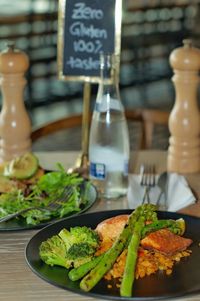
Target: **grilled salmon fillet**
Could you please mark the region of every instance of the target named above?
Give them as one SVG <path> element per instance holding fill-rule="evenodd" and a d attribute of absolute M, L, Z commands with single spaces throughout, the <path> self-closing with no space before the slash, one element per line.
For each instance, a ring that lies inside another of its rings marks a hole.
<path fill-rule="evenodd" d="M 191 245 L 192 241 L 191 239 L 185 238 L 172 233 L 172 232 L 167 229 L 162 229 L 151 233 L 141 240 L 141 244 L 144 248 L 156 250 L 164 254 L 169 255 L 173 255 L 173 254 L 186 249 Z"/>
<path fill-rule="evenodd" d="M 95 230 L 97 231 L 103 241 L 114 241 L 119 235 L 122 231 L 124 227 L 124 226 L 128 220 L 129 215 L 119 215 L 105 220 L 98 224 Z"/>

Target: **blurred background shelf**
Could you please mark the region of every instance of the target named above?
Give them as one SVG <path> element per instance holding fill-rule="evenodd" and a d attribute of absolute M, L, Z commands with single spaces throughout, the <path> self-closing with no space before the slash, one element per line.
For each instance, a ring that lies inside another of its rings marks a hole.
<path fill-rule="evenodd" d="M 144 108 L 154 108 L 166 110 L 170 110 L 174 102 L 174 89 L 171 81 L 172 71 L 169 65 L 169 55 L 173 49 L 181 45 L 184 38 L 192 38 L 195 46 L 200 48 L 200 0 L 178 0 L 174 1 L 166 0 L 153 0 L 149 1 L 139 0 L 123 0 L 122 42 L 120 82 L 121 95 L 125 108 L 131 109 Z M 57 18 L 58 0 L 0 0 L 0 51 L 4 50 L 7 40 L 15 41 L 16 46 L 26 52 L 30 59 L 30 66 L 27 76 L 27 86 L 25 92 L 25 99 L 26 105 L 32 119 L 33 127 L 58 118 L 82 112 L 82 104 L 83 84 L 76 82 L 62 82 L 57 79 Z M 97 86 L 93 84 L 91 106 L 96 95 Z"/>

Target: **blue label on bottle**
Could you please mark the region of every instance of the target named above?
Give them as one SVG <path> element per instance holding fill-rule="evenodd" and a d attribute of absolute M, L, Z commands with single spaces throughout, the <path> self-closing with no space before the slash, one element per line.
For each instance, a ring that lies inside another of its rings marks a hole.
<path fill-rule="evenodd" d="M 91 176 L 100 180 L 101 180 L 105 179 L 106 175 L 106 168 L 104 164 L 98 163 L 90 163 L 90 174 Z"/>

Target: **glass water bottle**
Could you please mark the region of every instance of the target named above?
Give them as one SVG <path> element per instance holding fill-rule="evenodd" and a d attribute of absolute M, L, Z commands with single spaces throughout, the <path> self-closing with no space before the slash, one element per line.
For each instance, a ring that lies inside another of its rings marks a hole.
<path fill-rule="evenodd" d="M 120 99 L 117 66 L 117 55 L 107 55 L 101 54 L 100 59 L 100 66 L 101 78 L 98 89 L 97 97 L 94 109 L 91 125 L 89 143 L 90 178 L 96 186 L 100 193 L 106 198 L 116 198 L 126 194 L 128 182 L 128 173 L 129 157 L 130 153 L 129 148 L 129 137 L 127 123 L 124 112 L 124 108 Z"/>

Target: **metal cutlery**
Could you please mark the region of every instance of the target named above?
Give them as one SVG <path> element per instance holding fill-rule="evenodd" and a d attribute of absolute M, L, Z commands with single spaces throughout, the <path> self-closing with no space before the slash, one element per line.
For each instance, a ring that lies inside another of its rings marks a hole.
<path fill-rule="evenodd" d="M 161 190 L 157 200 L 156 205 L 157 205 L 159 209 L 163 210 L 167 210 L 167 199 L 168 183 L 168 174 L 167 172 L 163 172 L 159 177 L 157 183 L 157 185 L 160 189 Z M 161 198 L 164 194 L 164 200 L 161 204 Z"/>
<path fill-rule="evenodd" d="M 156 182 L 155 181 L 155 165 L 153 164 L 143 164 L 140 169 L 141 177 L 140 185 L 145 187 L 145 190 L 142 202 L 142 204 L 144 204 L 146 200 L 148 204 L 149 202 L 150 204 L 150 189 L 155 186 Z"/>

